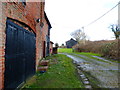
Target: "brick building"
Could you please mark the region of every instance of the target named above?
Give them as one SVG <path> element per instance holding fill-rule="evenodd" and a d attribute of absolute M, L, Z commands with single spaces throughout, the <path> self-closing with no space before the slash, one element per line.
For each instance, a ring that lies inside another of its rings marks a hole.
<path fill-rule="evenodd" d="M 45 3 L 44 0 L 38 0 L 42 2 L 25 2 L 26 1 L 24 0 L 4 0 L 4 2 L 0 2 L 0 12 L 2 12 L 0 15 L 0 89 L 5 88 L 15 88 L 21 85 L 27 78 L 32 76 L 35 72 L 36 71 L 39 60 L 43 58 L 44 57 L 49 55 L 49 51 L 50 35 L 50 31 L 51 25 L 44 10 Z M 19 2 L 21 1 L 25 1 L 23 2 Z"/>

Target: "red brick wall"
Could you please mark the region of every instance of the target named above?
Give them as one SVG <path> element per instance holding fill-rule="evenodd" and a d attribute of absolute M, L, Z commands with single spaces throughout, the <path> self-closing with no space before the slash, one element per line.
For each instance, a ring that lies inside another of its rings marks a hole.
<path fill-rule="evenodd" d="M 37 62 L 36 60 L 36 65 L 38 65 L 39 60 L 42 59 L 43 55 L 43 38 L 42 40 L 43 35 L 43 31 L 42 28 L 44 28 L 39 25 L 42 23 L 44 23 L 44 19 L 43 21 L 44 17 L 44 2 L 40 3 L 40 9 L 41 7 L 40 12 L 40 24 L 39 24 L 35 27 L 40 30 L 37 30 L 36 35 L 37 36 L 36 39 L 37 40 L 36 43 L 36 52 L 37 50 L 36 54 Z M 37 68 L 37 67 L 36 66 L 36 68 Z"/>
<path fill-rule="evenodd" d="M 43 23 L 44 25 L 41 30 L 42 30 L 42 41 L 46 41 L 44 42 L 47 43 L 46 38 L 46 34 L 48 37 L 48 25 L 46 20 L 43 16 Z M 45 52 L 46 54 L 46 49 Z"/>
<path fill-rule="evenodd" d="M 2 13 L 2 2 L 0 2 L 0 89 L 2 89 L 4 85 L 4 61 L 5 61 L 4 55 L 5 55 L 4 48 L 5 48 L 5 33 L 4 33 L 5 31 L 4 30 L 5 30 L 5 25 L 4 26 L 5 22 L 2 21 L 5 19 L 1 17 L 3 16 L 4 13 Z M 3 23 L 2 22 L 3 22 Z"/>
<path fill-rule="evenodd" d="M 44 17 L 43 20 L 44 25 L 42 29 L 43 37 L 42 35 L 42 40 L 45 41 L 46 41 L 46 35 L 48 35 L 48 25 Z"/>
<path fill-rule="evenodd" d="M 42 21 L 40 22 L 43 22 L 44 18 L 43 20 L 44 15 L 44 3 L 41 4 L 40 2 L 36 2 L 32 3 L 30 2 L 26 2 L 26 6 L 25 7 L 21 4 L 23 3 L 17 2 L 3 2 L 1 3 L 0 1 L 0 6 L 2 6 L 2 14 L 0 14 L 0 88 L 1 90 L 4 86 L 4 72 L 5 70 L 4 65 L 5 67 L 4 63 L 5 59 L 4 57 L 5 53 L 5 43 L 6 37 L 5 39 L 6 35 L 5 36 L 6 21 L 8 16 L 9 18 L 17 20 L 26 24 L 36 33 L 36 66 L 38 65 L 38 61 L 41 59 L 43 54 L 42 55 L 43 50 L 42 42 L 45 38 L 44 39 L 45 34 L 46 34 L 48 33 L 44 30 L 47 29 L 48 31 L 47 24 L 46 25 L 45 23 L 43 28 L 40 27 L 40 23 L 37 23 L 36 21 L 39 17 Z M 10 0 L 5 0 L 8 1 Z M 42 4 L 43 6 L 41 6 Z M 41 10 L 42 8 L 43 10 Z"/>

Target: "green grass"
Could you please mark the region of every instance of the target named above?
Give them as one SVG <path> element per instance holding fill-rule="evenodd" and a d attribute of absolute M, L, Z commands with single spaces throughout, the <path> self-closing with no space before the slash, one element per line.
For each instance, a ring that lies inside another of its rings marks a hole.
<path fill-rule="evenodd" d="M 90 58 L 94 59 L 105 62 L 107 62 L 100 59 L 93 57 L 91 56 L 99 56 L 99 57 L 103 56 L 97 53 L 85 52 L 72 52 L 72 48 L 59 48 L 58 51 L 60 53 L 68 53 L 77 54 L 84 55 Z M 116 60 L 104 57 L 105 58 L 112 62 L 120 63 L 120 61 L 118 60 Z"/>
<path fill-rule="evenodd" d="M 28 81 L 27 82 L 24 87 L 25 88 L 84 88 L 83 84 L 82 83 L 81 81 L 80 83 L 79 77 L 76 72 L 75 66 L 72 64 L 72 60 L 64 55 L 58 54 L 56 55 L 54 55 L 50 57 L 45 58 L 47 59 L 51 59 L 50 61 L 50 65 L 48 71 L 42 74 L 38 72 L 37 72 L 35 76 Z"/>
<path fill-rule="evenodd" d="M 83 55 L 86 56 L 92 59 L 95 59 L 99 61 L 102 61 L 102 62 L 108 62 L 91 56 L 98 56 L 101 57 L 101 55 L 96 53 L 91 53 L 91 52 L 72 52 L 72 48 L 60 48 L 58 50 L 59 53 L 68 53 L 74 55 L 74 54 L 80 54 L 80 55 Z M 108 58 L 105 59 L 107 59 L 112 62 L 120 63 L 120 61 L 117 60 L 113 60 Z M 85 59 L 86 59 L 79 56 L 80 58 Z M 105 57 L 104 57 L 105 58 Z"/>
<path fill-rule="evenodd" d="M 88 52 L 82 52 L 77 54 L 86 55 L 97 56 L 102 56 L 100 54 Z"/>
<path fill-rule="evenodd" d="M 100 54 L 88 52 L 73 52 L 72 48 L 59 48 L 58 51 L 60 53 L 72 53 L 84 55 L 91 55 L 98 56 L 102 56 Z"/>
<path fill-rule="evenodd" d="M 72 53 L 72 48 L 58 48 L 58 52 L 61 53 Z"/>

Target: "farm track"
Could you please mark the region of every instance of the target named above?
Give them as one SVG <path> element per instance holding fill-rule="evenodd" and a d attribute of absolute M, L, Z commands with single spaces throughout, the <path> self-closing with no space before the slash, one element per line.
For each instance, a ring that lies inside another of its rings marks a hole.
<path fill-rule="evenodd" d="M 118 81 L 119 83 L 118 78 L 118 63 L 110 61 L 106 59 L 96 56 L 89 56 L 77 54 L 75 54 L 61 53 L 64 54 L 68 57 L 72 59 L 73 59 L 73 61 L 80 67 L 76 67 L 82 70 L 83 72 L 90 73 L 91 76 L 92 74 L 92 77 L 94 77 L 99 81 L 97 85 L 98 87 L 103 88 L 119 88 Z M 91 84 L 93 82 L 93 78 L 91 82 L 91 80 L 90 80 Z M 90 79 L 90 78 L 89 76 L 88 79 Z"/>

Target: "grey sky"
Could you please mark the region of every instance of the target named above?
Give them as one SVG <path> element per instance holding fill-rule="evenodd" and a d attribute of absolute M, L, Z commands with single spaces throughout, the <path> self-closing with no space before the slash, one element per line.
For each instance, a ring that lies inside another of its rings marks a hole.
<path fill-rule="evenodd" d="M 120 1 L 118 0 L 46 0 L 45 10 L 50 21 L 52 26 L 51 33 L 51 40 L 55 43 L 59 43 L 60 45 L 71 38 L 70 33 L 74 31 L 74 30 L 81 29 L 81 27 L 85 26 L 105 13 L 113 7 Z M 110 29 L 108 28 L 110 24 L 112 24 L 117 23 L 118 17 L 118 9 L 116 6 L 116 8 L 112 10 L 112 11 L 96 22 L 87 27 L 85 27 L 84 31 L 88 36 L 90 40 L 103 40 L 101 39 L 108 40 L 113 39 L 114 36 Z"/>

